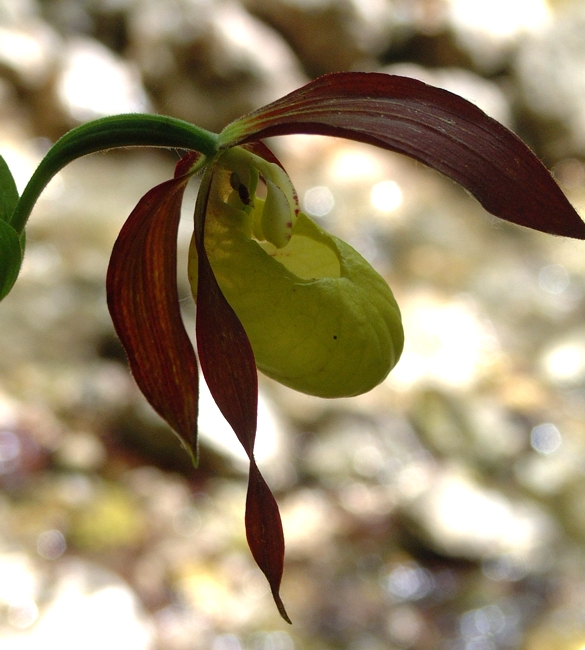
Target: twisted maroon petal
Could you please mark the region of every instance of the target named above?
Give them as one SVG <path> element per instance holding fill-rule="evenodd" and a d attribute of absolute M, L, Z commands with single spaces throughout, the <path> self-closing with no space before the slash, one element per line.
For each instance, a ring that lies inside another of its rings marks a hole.
<path fill-rule="evenodd" d="M 255 360 L 249 340 L 239 319 L 223 295 L 215 278 L 203 244 L 206 213 L 213 173 L 208 171 L 203 178 L 199 193 L 195 214 L 195 237 L 198 256 L 198 274 L 196 327 L 197 345 L 202 371 L 211 393 L 220 410 L 231 426 L 250 459 L 250 468 L 245 519 L 247 539 L 252 555 L 269 582 L 274 599 L 281 616 L 291 623 L 279 594 L 284 562 L 284 536 L 278 507 L 274 497 L 257 467 L 253 452 L 257 425 L 258 382 Z"/>

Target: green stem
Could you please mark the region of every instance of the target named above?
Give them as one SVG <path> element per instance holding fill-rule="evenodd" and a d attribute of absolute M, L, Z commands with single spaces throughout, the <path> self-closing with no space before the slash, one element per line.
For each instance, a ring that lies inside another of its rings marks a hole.
<path fill-rule="evenodd" d="M 42 160 L 27 185 L 10 219 L 10 224 L 21 235 L 34 205 L 49 181 L 66 165 L 76 159 L 85 155 L 114 148 L 140 146 L 176 148 L 197 151 L 208 157 L 215 155 L 218 149 L 218 135 L 184 121 L 164 116 L 145 114 L 125 114 L 106 117 L 86 123 L 70 131 L 57 141 Z"/>

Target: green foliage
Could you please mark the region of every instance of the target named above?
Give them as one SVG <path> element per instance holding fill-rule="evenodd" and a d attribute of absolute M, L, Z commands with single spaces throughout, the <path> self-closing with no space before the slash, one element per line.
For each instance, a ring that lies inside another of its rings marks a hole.
<path fill-rule="evenodd" d="M 10 219 L 18 202 L 19 197 L 13 177 L 4 159 L 0 155 L 0 288 L 0 300 L 10 292 L 18 276 L 22 262 L 24 246 L 24 236 L 20 237 L 16 231 L 10 224 Z"/>
<path fill-rule="evenodd" d="M 12 175 L 4 158 L 0 155 L 0 220 L 9 221 L 15 208 L 19 198 L 16 186 Z"/>

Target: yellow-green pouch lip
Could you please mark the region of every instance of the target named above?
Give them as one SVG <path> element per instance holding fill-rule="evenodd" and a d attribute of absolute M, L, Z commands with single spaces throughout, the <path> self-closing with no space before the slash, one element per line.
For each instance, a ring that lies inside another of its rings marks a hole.
<path fill-rule="evenodd" d="M 366 392 L 380 383 L 397 362 L 403 348 L 403 333 L 399 309 L 387 283 L 358 252 L 341 240 L 328 234 L 304 214 L 299 212 L 288 245 L 279 249 L 269 244 L 251 239 L 235 221 L 233 212 L 227 215 L 220 201 L 210 201 L 206 230 L 206 247 L 211 265 L 221 290 L 241 321 L 252 345 L 258 369 L 268 376 L 298 391 L 321 397 L 348 397 Z M 193 292 L 196 293 L 197 275 L 196 252 L 193 244 L 190 253 L 189 276 Z"/>

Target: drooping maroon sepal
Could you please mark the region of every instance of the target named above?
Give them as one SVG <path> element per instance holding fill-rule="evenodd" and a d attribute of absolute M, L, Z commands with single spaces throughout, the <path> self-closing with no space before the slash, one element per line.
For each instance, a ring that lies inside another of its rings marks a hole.
<path fill-rule="evenodd" d="M 253 556 L 269 582 L 274 599 L 280 614 L 287 622 L 291 622 L 279 594 L 284 562 L 284 537 L 278 506 L 254 459 L 254 447 L 257 422 L 258 380 L 254 355 L 247 335 L 239 319 L 223 295 L 214 275 L 203 243 L 208 201 L 213 178 L 213 170 L 208 170 L 202 179 L 195 211 L 195 237 L 198 259 L 198 275 L 196 329 L 197 345 L 202 371 L 211 393 L 220 410 L 233 429 L 250 460 L 250 468 L 245 519 L 247 539 Z"/>
<path fill-rule="evenodd" d="M 108 306 L 117 333 L 126 352 L 131 370 L 140 389 L 156 412 L 166 421 L 179 437 L 196 465 L 197 452 L 198 373 L 197 358 L 181 318 L 177 285 L 177 233 L 184 191 L 189 178 L 186 174 L 189 165 L 182 161 L 177 167 L 177 177 L 153 188 L 142 198 L 125 223 L 115 243 L 109 264 L 106 283 Z"/>

